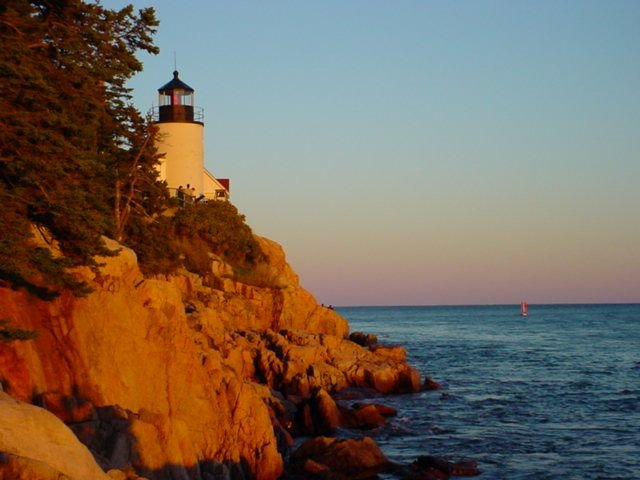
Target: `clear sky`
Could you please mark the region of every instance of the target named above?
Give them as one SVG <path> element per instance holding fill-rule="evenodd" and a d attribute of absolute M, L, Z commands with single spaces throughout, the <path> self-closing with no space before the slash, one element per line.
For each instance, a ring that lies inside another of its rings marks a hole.
<path fill-rule="evenodd" d="M 321 302 L 334 305 L 469 304 L 567 302 L 640 302 L 640 2 L 611 0 L 489 1 L 324 0 L 320 1 L 134 1 L 136 7 L 155 6 L 161 25 L 156 39 L 162 53 L 156 57 L 142 56 L 146 70 L 132 81 L 136 104 L 144 111 L 156 102 L 157 88 L 172 79 L 175 50 L 181 79 L 195 89 L 196 104 L 205 108 L 206 167 L 219 177 L 231 177 L 233 202 L 244 214 L 255 232 L 280 242 L 303 284 Z M 129 2 L 110 0 L 101 3 L 116 8 Z"/>

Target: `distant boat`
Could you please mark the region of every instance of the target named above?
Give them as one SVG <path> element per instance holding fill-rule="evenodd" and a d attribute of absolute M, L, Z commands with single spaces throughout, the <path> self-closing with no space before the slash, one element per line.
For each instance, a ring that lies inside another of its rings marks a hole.
<path fill-rule="evenodd" d="M 526 317 L 528 316 L 528 306 L 527 302 L 523 302 L 525 301 L 521 302 L 521 316 Z"/>

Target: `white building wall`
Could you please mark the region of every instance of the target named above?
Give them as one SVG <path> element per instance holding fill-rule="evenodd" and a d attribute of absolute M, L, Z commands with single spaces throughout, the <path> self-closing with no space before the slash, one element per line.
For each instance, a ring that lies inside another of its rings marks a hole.
<path fill-rule="evenodd" d="M 160 178 L 166 181 L 172 194 L 180 185 L 186 188 L 187 184 L 195 189 L 196 197 L 204 192 L 203 178 L 204 164 L 204 152 L 203 125 L 198 123 L 164 122 L 156 124 L 159 131 L 157 146 L 159 153 L 165 154 L 159 167 Z"/>

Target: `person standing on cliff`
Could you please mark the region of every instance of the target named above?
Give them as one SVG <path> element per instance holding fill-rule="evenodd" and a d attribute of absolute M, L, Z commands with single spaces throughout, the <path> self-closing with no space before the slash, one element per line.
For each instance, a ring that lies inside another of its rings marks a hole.
<path fill-rule="evenodd" d="M 184 207 L 185 203 L 185 194 L 184 189 L 182 185 L 180 185 L 177 190 L 177 194 L 178 202 L 180 207 Z"/>

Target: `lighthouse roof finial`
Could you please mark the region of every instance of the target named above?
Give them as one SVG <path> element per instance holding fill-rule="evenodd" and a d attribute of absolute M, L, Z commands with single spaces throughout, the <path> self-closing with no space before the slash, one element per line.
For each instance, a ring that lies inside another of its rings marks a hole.
<path fill-rule="evenodd" d="M 194 92 L 194 89 L 189 86 L 178 78 L 179 72 L 176 70 L 174 70 L 173 75 L 174 78 L 169 82 L 158 89 L 158 92 L 164 92 L 164 91 L 180 89 L 190 92 Z"/>

